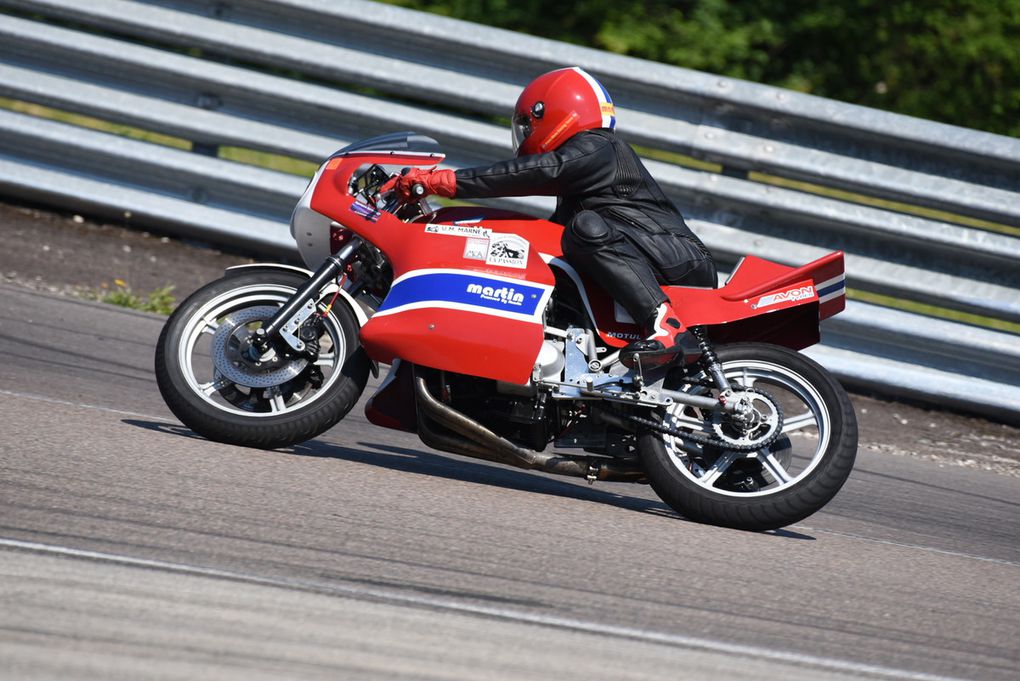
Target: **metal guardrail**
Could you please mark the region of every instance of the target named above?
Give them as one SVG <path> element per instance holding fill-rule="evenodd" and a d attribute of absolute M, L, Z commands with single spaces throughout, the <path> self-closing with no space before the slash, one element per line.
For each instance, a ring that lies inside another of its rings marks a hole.
<path fill-rule="evenodd" d="M 215 158 L 217 147 L 238 146 L 317 162 L 348 140 L 409 127 L 440 139 L 454 168 L 509 156 L 508 132 L 485 117 L 508 114 L 522 85 L 535 74 L 566 64 L 582 65 L 604 81 L 618 104 L 619 133 L 642 147 L 692 156 L 723 166 L 718 173 L 657 161 L 646 163 L 720 261 L 731 264 L 745 252 L 796 265 L 837 247 L 846 251 L 850 286 L 1007 320 L 1020 321 L 1020 240 L 1007 230 L 1020 224 L 1020 140 L 953 127 L 358 0 L 161 0 L 158 4 L 117 0 L 0 0 L 0 38 L 0 95 L 178 137 L 194 145 L 186 151 L 0 110 L 0 192 L 116 217 L 129 213 L 134 223 L 264 251 L 294 253 L 285 222 L 305 179 Z M 815 354 L 846 381 L 860 386 L 962 406 L 1012 420 L 1020 419 L 1020 360 L 1016 336 L 852 302 L 848 311 L 825 326 L 825 344 Z M 1006 234 L 777 186 L 768 177 L 797 180 L 1004 225 Z M 509 199 L 497 203 L 529 211 L 548 211 L 545 199 Z"/>

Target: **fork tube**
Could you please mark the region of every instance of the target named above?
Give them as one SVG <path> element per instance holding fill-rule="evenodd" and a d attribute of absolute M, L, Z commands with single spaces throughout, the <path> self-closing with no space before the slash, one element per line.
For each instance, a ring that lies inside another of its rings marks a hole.
<path fill-rule="evenodd" d="M 359 237 L 353 236 L 342 249 L 335 254 L 329 256 L 308 281 L 292 295 L 282 307 L 260 328 L 256 330 L 256 339 L 254 343 L 262 349 L 266 348 L 271 339 L 275 337 L 290 318 L 297 314 L 309 299 L 313 299 L 316 293 L 328 283 L 341 275 L 348 262 L 363 242 Z"/>

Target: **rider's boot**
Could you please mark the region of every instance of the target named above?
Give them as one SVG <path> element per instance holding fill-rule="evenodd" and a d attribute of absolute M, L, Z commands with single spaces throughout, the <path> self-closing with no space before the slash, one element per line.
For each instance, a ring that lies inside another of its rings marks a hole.
<path fill-rule="evenodd" d="M 658 306 L 645 325 L 649 332 L 645 339 L 634 341 L 620 351 L 620 362 L 630 368 L 636 367 L 639 360 L 643 368 L 650 368 L 667 364 L 680 360 L 685 365 L 695 362 L 702 355 L 698 339 L 683 324 L 668 301 Z"/>

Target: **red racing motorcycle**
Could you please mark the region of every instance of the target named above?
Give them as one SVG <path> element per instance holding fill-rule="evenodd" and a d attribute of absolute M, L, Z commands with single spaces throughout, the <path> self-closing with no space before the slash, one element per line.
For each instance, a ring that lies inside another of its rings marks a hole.
<path fill-rule="evenodd" d="M 260 448 L 279 448 L 311 439 L 338 423 L 358 401 L 371 373 L 384 363 L 390 371 L 364 409 L 373 425 L 412 432 L 434 449 L 529 469 L 596 480 L 646 482 L 678 513 L 697 521 L 750 530 L 776 529 L 812 515 L 836 494 L 851 471 L 857 448 L 856 416 L 844 390 L 824 368 L 796 351 L 819 341 L 819 322 L 845 308 L 843 253 L 836 251 L 797 269 L 747 255 L 721 288 L 665 287 L 665 291 L 699 339 L 703 355 L 695 365 L 643 365 L 639 356 L 621 357 L 621 351 L 641 330 L 597 283 L 580 274 L 561 256 L 559 225 L 517 213 L 478 207 L 432 208 L 423 198 L 405 202 L 378 190 L 402 166 L 436 166 L 444 157 L 434 139 L 402 132 L 354 143 L 331 156 L 317 171 L 293 213 L 291 229 L 304 260 L 314 271 L 274 263 L 239 266 L 192 294 L 169 318 L 158 341 L 155 364 L 159 388 L 170 409 L 190 429 L 212 440 Z"/>

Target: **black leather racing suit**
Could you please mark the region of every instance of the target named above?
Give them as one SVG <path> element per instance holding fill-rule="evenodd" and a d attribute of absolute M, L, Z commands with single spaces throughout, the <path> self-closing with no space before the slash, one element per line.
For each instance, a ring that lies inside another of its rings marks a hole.
<path fill-rule="evenodd" d="M 597 130 L 580 132 L 552 152 L 527 156 L 490 165 L 456 171 L 456 197 L 465 199 L 507 196 L 550 195 L 559 197 L 552 221 L 566 226 L 562 240 L 563 255 L 578 269 L 597 280 L 638 323 L 648 323 L 656 308 L 668 299 L 658 284 L 679 284 L 716 287 L 716 268 L 708 250 L 686 225 L 682 216 L 657 185 L 633 150 L 610 130 Z"/>

